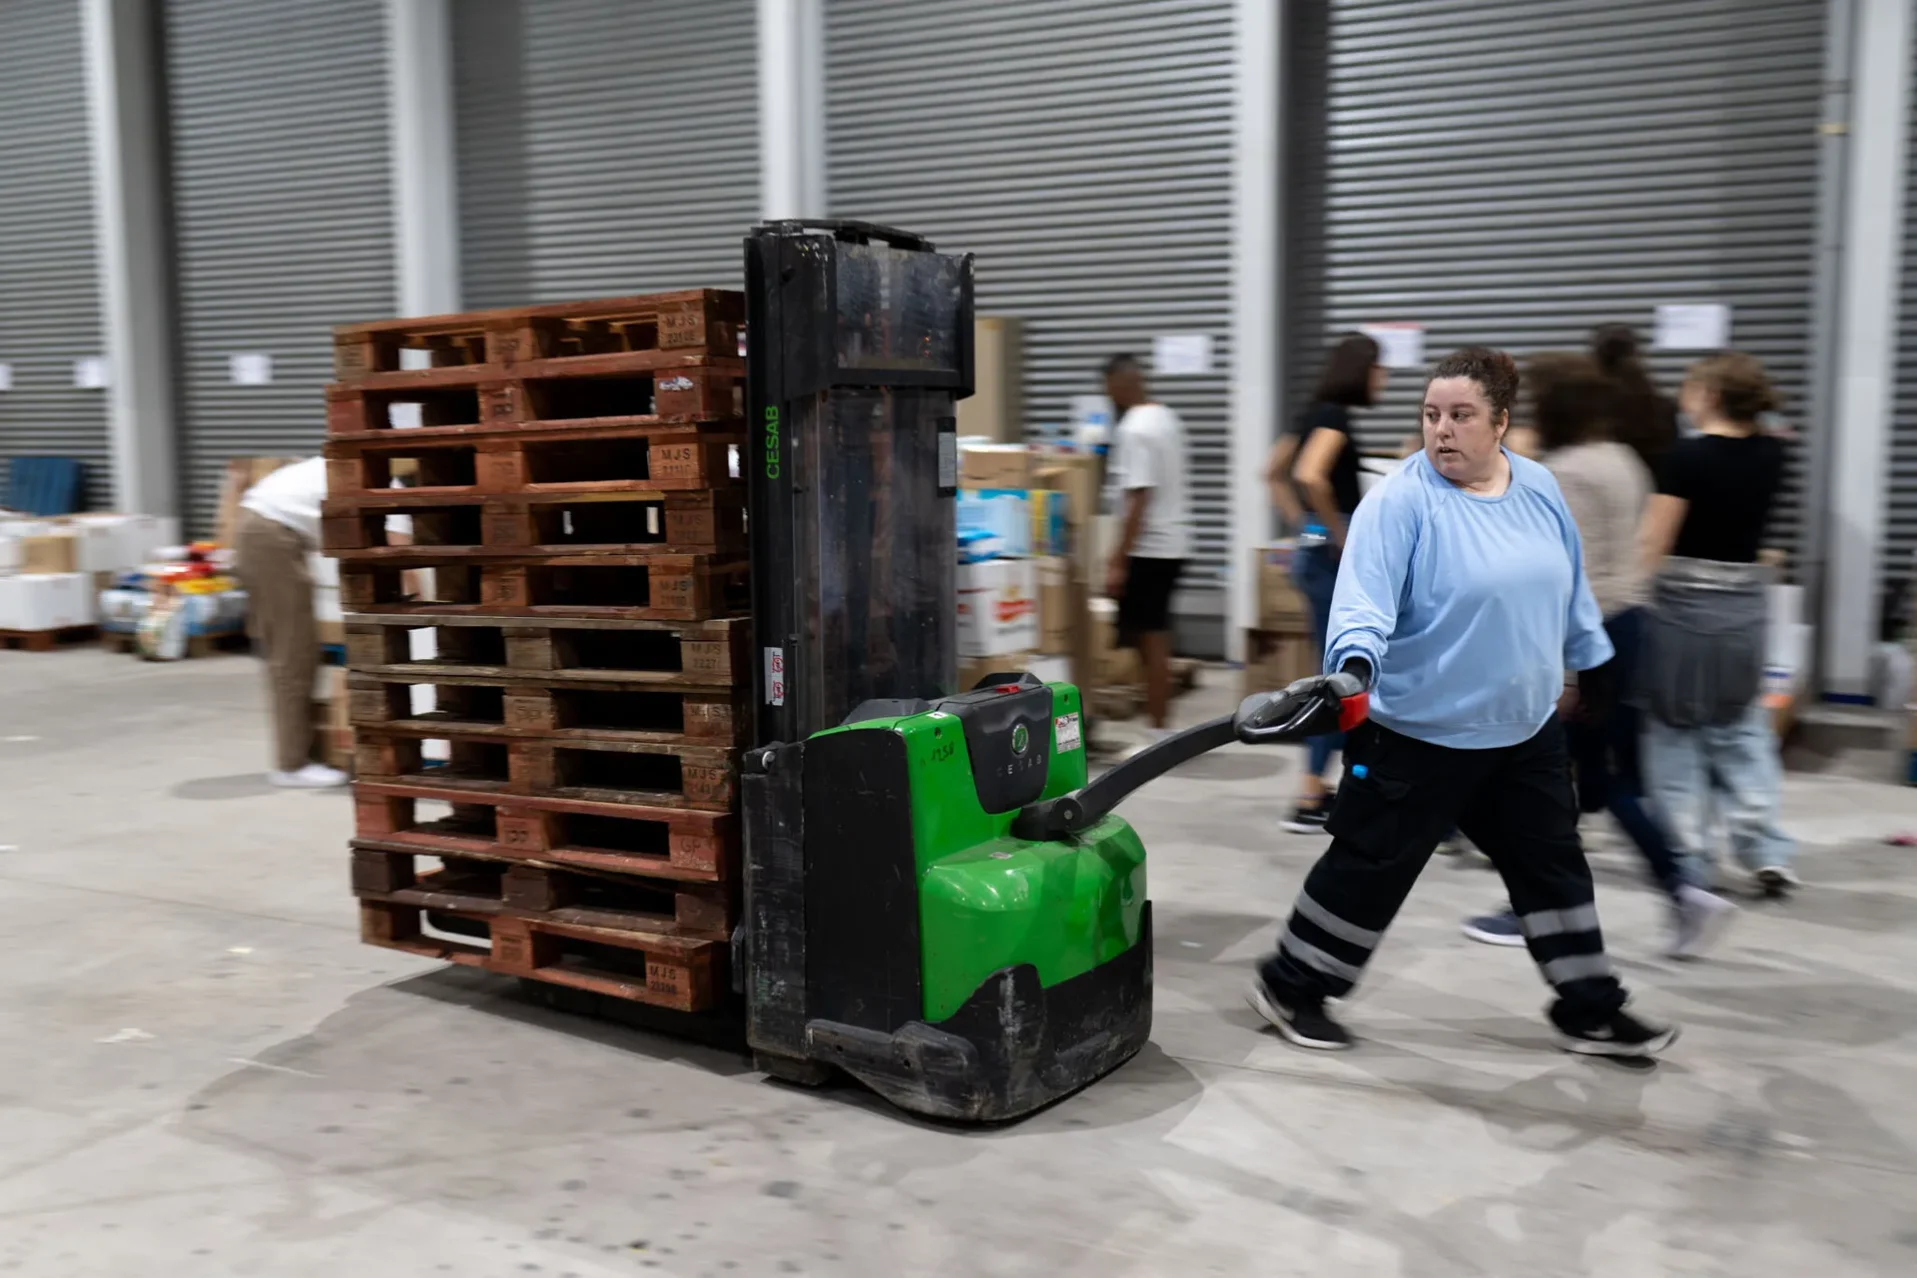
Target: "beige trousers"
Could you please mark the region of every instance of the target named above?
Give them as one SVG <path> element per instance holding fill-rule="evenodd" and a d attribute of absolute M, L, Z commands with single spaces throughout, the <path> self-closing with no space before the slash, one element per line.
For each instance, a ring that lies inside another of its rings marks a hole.
<path fill-rule="evenodd" d="M 306 558 L 308 547 L 297 531 L 242 508 L 235 536 L 238 576 L 248 593 L 250 634 L 264 650 L 275 741 L 275 767 L 281 771 L 296 771 L 310 760 L 313 741 L 312 696 L 319 659 L 314 618 L 313 585 Z"/>

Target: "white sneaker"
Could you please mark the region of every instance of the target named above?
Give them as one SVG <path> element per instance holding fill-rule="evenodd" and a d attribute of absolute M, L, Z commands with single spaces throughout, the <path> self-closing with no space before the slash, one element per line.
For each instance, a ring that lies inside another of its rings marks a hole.
<path fill-rule="evenodd" d="M 347 784 L 351 778 L 345 772 L 317 762 L 310 762 L 298 770 L 290 772 L 278 771 L 269 771 L 268 778 L 272 785 L 289 788 L 305 788 L 318 789 L 339 787 Z"/>
<path fill-rule="evenodd" d="M 1685 885 L 1678 889 L 1676 911 L 1676 934 L 1668 953 L 1671 958 L 1684 959 L 1698 957 L 1715 944 L 1736 913 L 1736 908 L 1730 901 L 1695 886 Z"/>

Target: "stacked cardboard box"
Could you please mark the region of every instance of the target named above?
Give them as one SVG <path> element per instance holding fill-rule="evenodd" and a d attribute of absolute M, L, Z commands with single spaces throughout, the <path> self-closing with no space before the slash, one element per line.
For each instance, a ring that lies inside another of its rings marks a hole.
<path fill-rule="evenodd" d="M 1257 585 L 1258 611 L 1256 624 L 1247 630 L 1243 690 L 1245 694 L 1281 688 L 1295 680 L 1319 673 L 1322 656 L 1315 638 L 1309 603 L 1297 589 L 1291 574 L 1295 544 L 1288 539 L 1254 548 L 1250 570 Z"/>
<path fill-rule="evenodd" d="M 335 343 L 340 383 L 329 389 L 324 550 L 340 559 L 338 592 L 349 658 L 346 694 L 357 768 L 353 878 L 365 941 L 609 996 L 695 1012 L 723 997 L 729 937 L 739 911 L 736 771 L 749 689 L 745 496 L 735 465 L 743 434 L 740 294 L 697 291 L 342 328 Z M 396 540 L 393 515 L 410 518 L 409 540 Z"/>

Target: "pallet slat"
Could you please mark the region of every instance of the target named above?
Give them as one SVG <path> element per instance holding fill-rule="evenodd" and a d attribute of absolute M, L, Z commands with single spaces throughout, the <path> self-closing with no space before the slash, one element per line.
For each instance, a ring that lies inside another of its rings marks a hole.
<path fill-rule="evenodd" d="M 690 290 L 600 300 L 552 304 L 344 326 L 335 330 L 336 377 L 346 382 L 402 370 L 401 350 L 424 351 L 434 368 L 492 363 L 499 365 L 622 351 L 670 351 L 736 355 L 744 311 L 743 294 L 730 290 Z"/>
<path fill-rule="evenodd" d="M 355 772 L 363 780 L 451 787 L 483 793 L 576 798 L 646 806 L 729 812 L 736 795 L 737 752 L 725 746 L 620 741 L 582 737 L 563 741 L 503 739 L 453 730 L 379 729 L 368 727 L 356 733 Z M 451 758 L 441 761 L 425 759 L 422 744 L 428 740 L 446 740 Z"/>
<path fill-rule="evenodd" d="M 673 357 L 666 368 L 659 357 L 643 353 L 544 361 L 502 369 L 489 366 L 381 375 L 377 380 L 329 385 L 325 393 L 327 435 L 359 438 L 374 433 L 411 435 L 415 430 L 455 427 L 528 428 L 541 430 L 606 428 L 615 425 L 710 422 L 744 417 L 744 360 L 711 356 Z M 411 405 L 402 421 L 396 420 L 395 405 Z"/>
<path fill-rule="evenodd" d="M 489 795 L 440 786 L 360 781 L 354 788 L 356 837 L 388 847 L 436 855 L 533 855 L 559 863 L 586 864 L 573 854 L 619 858 L 619 867 L 629 872 L 710 881 L 732 877 L 736 862 L 737 823 L 731 814 L 538 796 Z M 451 814 L 440 819 L 421 818 L 420 801 L 447 803 Z"/>
<path fill-rule="evenodd" d="M 326 502 L 321 527 L 323 552 L 344 562 L 418 561 L 497 557 L 632 555 L 706 555 L 735 558 L 747 552 L 745 497 L 742 489 L 730 484 L 722 491 L 668 492 L 633 491 L 516 498 L 467 495 L 438 496 L 393 490 L 392 496 Z M 406 515 L 412 527 L 407 541 L 395 545 L 387 522 L 394 515 Z"/>
<path fill-rule="evenodd" d="M 702 620 L 741 612 L 749 603 L 747 591 L 748 562 L 708 554 L 632 553 L 529 555 L 480 561 L 467 557 L 434 557 L 430 547 L 414 547 L 411 554 L 396 555 L 377 564 L 343 563 L 340 572 L 342 605 L 355 611 L 391 615 L 437 612 L 516 617 L 651 620 Z M 403 571 L 417 568 L 433 568 L 436 598 L 430 600 L 405 598 Z"/>
<path fill-rule="evenodd" d="M 700 1011 L 716 1005 L 727 947 L 715 940 L 671 945 L 647 934 L 498 915 L 429 910 L 416 903 L 361 898 L 361 941 L 383 947 L 680 1011 Z M 430 934 L 427 929 L 460 927 L 466 937 Z"/>
<path fill-rule="evenodd" d="M 645 420 L 625 424 L 511 429 L 465 426 L 373 431 L 327 440 L 328 498 L 336 503 L 370 500 L 424 499 L 434 495 L 549 495 L 630 491 L 681 491 L 732 486 L 731 452 L 744 438 L 739 422 L 666 423 Z M 407 489 L 394 490 L 395 479 L 413 481 Z"/>

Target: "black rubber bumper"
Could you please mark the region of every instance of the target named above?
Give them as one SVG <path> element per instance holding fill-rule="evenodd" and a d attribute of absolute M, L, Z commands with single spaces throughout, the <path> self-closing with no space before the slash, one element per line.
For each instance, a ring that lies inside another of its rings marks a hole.
<path fill-rule="evenodd" d="M 1099 1079 L 1135 1055 L 1149 1038 L 1152 1015 L 1152 931 L 1150 902 L 1142 906 L 1140 940 L 1121 956 L 1047 990 L 1030 964 L 1007 967 L 989 977 L 953 1016 L 935 1026 L 915 1021 L 890 1034 L 815 1018 L 806 1024 L 806 1055 L 843 1069 L 903 1110 L 959 1122 L 999 1122 L 1019 1118 L 1064 1097 Z"/>

